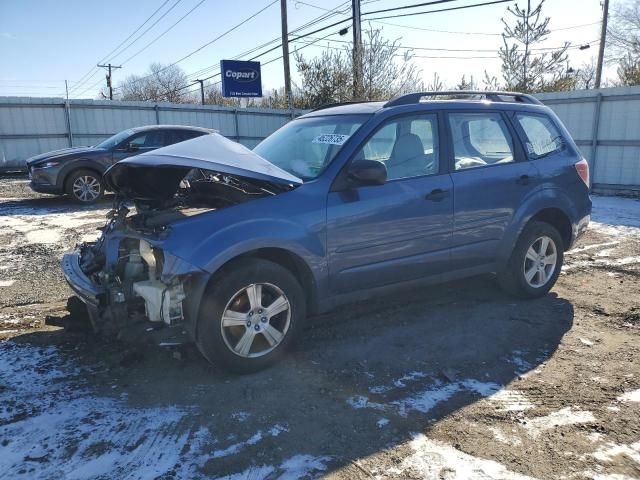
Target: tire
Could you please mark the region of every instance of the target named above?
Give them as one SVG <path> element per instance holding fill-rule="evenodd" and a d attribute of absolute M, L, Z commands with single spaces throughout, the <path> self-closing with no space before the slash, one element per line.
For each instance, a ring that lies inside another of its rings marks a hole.
<path fill-rule="evenodd" d="M 104 186 L 101 175 L 95 171 L 87 169 L 80 169 L 72 171 L 67 180 L 65 191 L 75 202 L 82 204 L 91 204 L 100 200 L 104 194 Z"/>
<path fill-rule="evenodd" d="M 237 373 L 249 373 L 261 370 L 275 363 L 292 343 L 306 316 L 306 304 L 304 292 L 292 273 L 278 264 L 262 259 L 249 258 L 234 261 L 213 277 L 205 291 L 199 311 L 196 341 L 199 350 L 210 362 Z M 279 313 L 269 314 L 269 307 Z M 255 299 L 259 293 L 259 304 Z"/>
<path fill-rule="evenodd" d="M 549 224 L 542 222 L 534 221 L 527 225 L 518 239 L 510 258 L 505 267 L 498 275 L 498 280 L 502 288 L 509 293 L 520 298 L 537 298 L 546 295 L 554 285 L 560 273 L 563 262 L 563 243 L 561 235 L 556 228 Z M 545 248 L 545 242 L 547 242 L 546 252 L 542 253 Z"/>

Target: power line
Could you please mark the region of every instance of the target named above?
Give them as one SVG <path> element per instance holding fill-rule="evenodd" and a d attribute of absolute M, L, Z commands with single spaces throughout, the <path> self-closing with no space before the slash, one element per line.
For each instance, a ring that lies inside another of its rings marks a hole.
<path fill-rule="evenodd" d="M 137 29 L 115 48 L 96 63 L 104 63 L 107 59 L 116 57 L 125 51 L 141 38 L 171 11 L 183 0 L 178 0 L 158 18 L 143 32 L 123 49 L 113 57 L 111 57 L 116 51 L 132 37 L 162 9 L 167 4 L 169 0 L 165 0 Z M 99 71 L 99 69 L 84 80 L 81 80 L 72 87 L 71 90 L 79 88 L 81 84 L 85 83 Z M 88 72 L 89 74 L 93 69 Z"/>
<path fill-rule="evenodd" d="M 391 18 L 405 17 L 410 16 L 450 11 L 486 6 L 504 3 L 508 2 L 512 2 L 514 0 L 495 0 L 493 1 L 480 3 L 478 4 L 467 5 L 455 7 L 451 7 L 442 9 L 417 12 L 403 14 L 399 14 L 377 17 L 372 18 L 366 20 L 379 20 Z M 373 12 L 363 12 L 362 15 L 367 15 Z"/>
<path fill-rule="evenodd" d="M 453 1 L 459 1 L 457 0 L 435 0 L 433 1 L 420 3 L 418 4 L 407 5 L 398 7 L 394 7 L 383 9 L 367 12 L 367 14 L 371 14 L 384 13 L 393 11 L 402 10 L 421 7 L 426 6 L 430 6 L 438 4 L 449 3 Z"/>
<path fill-rule="evenodd" d="M 239 23 L 230 28 L 210 41 L 202 45 L 188 54 L 184 56 L 178 60 L 160 69 L 152 74 L 137 79 L 134 81 L 140 81 L 144 79 L 148 78 L 165 70 L 181 62 L 197 53 L 208 46 L 214 43 L 235 30 L 241 26 L 248 22 L 263 12 L 271 6 L 280 1 L 281 0 L 273 0 L 263 8 L 251 15 Z"/>
<path fill-rule="evenodd" d="M 121 63 L 124 64 L 128 62 L 135 57 L 141 53 L 171 30 L 194 11 L 203 4 L 207 0 L 202 0 L 198 3 L 185 14 L 181 17 L 168 28 L 137 52 L 129 57 Z"/>
<path fill-rule="evenodd" d="M 397 48 L 412 50 L 439 51 L 450 52 L 462 52 L 495 53 L 499 48 L 489 49 L 458 49 L 434 47 L 427 47 L 405 46 L 401 45 Z M 564 44 L 563 46 L 551 47 L 530 48 L 531 51 L 552 51 L 564 48 Z M 571 49 L 579 49 L 586 45 L 590 45 L 598 43 L 598 39 L 578 45 L 572 45 L 567 48 Z M 326 41 L 337 43 L 343 43 L 350 44 L 353 42 L 346 40 L 332 39 Z M 363 45 L 370 46 L 372 45 L 366 43 Z"/>

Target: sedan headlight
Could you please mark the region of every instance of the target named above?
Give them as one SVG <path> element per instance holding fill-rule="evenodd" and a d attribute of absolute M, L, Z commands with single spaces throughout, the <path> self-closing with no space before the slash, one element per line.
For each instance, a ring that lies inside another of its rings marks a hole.
<path fill-rule="evenodd" d="M 60 165 L 60 161 L 50 160 L 52 161 L 48 161 L 35 165 L 34 164 L 34 168 L 49 168 L 54 167 Z"/>

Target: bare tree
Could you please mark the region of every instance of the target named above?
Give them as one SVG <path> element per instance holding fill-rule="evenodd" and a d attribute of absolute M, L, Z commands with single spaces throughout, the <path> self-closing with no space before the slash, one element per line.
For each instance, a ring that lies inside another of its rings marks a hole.
<path fill-rule="evenodd" d="M 353 75 L 351 46 L 336 50 L 326 50 L 318 57 L 307 59 L 298 52 L 294 53 L 295 62 L 302 79 L 298 107 L 310 107 L 330 103 L 354 100 L 383 100 L 406 92 L 416 90 L 420 85 L 419 72 L 412 60 L 412 54 L 409 50 L 402 53 L 399 40 L 390 41 L 382 37 L 381 30 L 369 27 L 365 32 L 362 55 L 363 63 L 363 91 L 353 95 Z"/>
<path fill-rule="evenodd" d="M 466 75 L 464 73 L 461 78 L 459 83 L 456 85 L 455 89 L 458 90 L 476 90 L 477 86 L 474 80 L 473 75 L 471 75 L 469 80 L 466 79 Z"/>
<path fill-rule="evenodd" d="M 117 89 L 119 99 L 123 100 L 146 101 L 164 101 L 176 103 L 185 103 L 190 99 L 188 90 L 185 88 L 189 83 L 187 76 L 181 68 L 175 65 L 165 66 L 159 63 L 152 63 L 149 68 L 148 72 L 140 76 L 136 75 L 130 75 L 118 85 Z"/>
<path fill-rule="evenodd" d="M 596 72 L 596 65 L 593 57 L 589 63 L 583 63 L 582 66 L 577 69 L 575 73 L 576 83 L 576 88 L 585 90 L 594 88 Z"/>
<path fill-rule="evenodd" d="M 615 85 L 622 86 L 627 86 L 640 85 L 640 57 L 634 56 L 629 52 L 626 57 L 622 58 L 617 69 L 617 80 L 615 81 Z"/>
<path fill-rule="evenodd" d="M 427 90 L 436 92 L 443 91 L 444 89 L 444 85 L 439 76 L 437 72 L 434 72 L 433 78 L 431 82 L 427 85 Z"/>
<path fill-rule="evenodd" d="M 621 62 L 623 60 L 628 61 L 629 55 L 636 58 L 640 57 L 640 0 L 627 0 L 614 6 L 608 26 L 607 31 L 607 56 L 609 61 Z"/>
<path fill-rule="evenodd" d="M 502 61 L 502 71 L 506 89 L 528 92 L 540 91 L 547 89 L 552 85 L 560 83 L 566 76 L 565 64 L 567 60 L 566 51 L 570 45 L 567 41 L 560 49 L 542 53 L 532 50 L 547 38 L 550 32 L 549 27 L 550 17 L 542 17 L 542 8 L 545 0 L 540 1 L 536 7 L 531 8 L 531 0 L 527 0 L 526 8 L 522 8 L 517 4 L 513 7 L 508 7 L 507 11 L 515 18 L 512 26 L 503 17 L 504 30 L 502 35 L 503 45 L 499 50 L 499 56 Z"/>

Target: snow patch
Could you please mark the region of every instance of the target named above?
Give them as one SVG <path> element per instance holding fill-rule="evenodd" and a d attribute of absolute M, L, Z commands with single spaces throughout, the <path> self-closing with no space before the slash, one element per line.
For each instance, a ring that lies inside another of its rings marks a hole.
<path fill-rule="evenodd" d="M 0 280 L 0 287 L 7 287 L 12 286 L 15 282 L 15 280 Z"/>
<path fill-rule="evenodd" d="M 386 417 L 380 417 L 376 423 L 376 424 L 378 428 L 382 428 L 390 423 L 389 419 L 385 418 Z"/>
<path fill-rule="evenodd" d="M 286 460 L 278 467 L 265 465 L 259 466 L 253 466 L 244 471 L 239 473 L 217 478 L 216 480 L 240 480 L 274 478 L 281 480 L 296 480 L 304 478 L 315 478 L 319 472 L 326 471 L 327 467 L 326 463 L 332 459 L 328 456 L 314 457 L 310 455 L 296 455 Z"/>
<path fill-rule="evenodd" d="M 504 432 L 500 428 L 496 427 L 488 427 L 489 431 L 493 434 L 494 438 L 495 439 L 500 442 L 508 445 L 517 446 L 522 444 L 522 440 L 518 437 L 514 435 L 509 435 Z"/>
<path fill-rule="evenodd" d="M 451 446 L 439 441 L 432 440 L 422 434 L 418 434 L 408 443 L 414 453 L 402 461 L 399 468 L 395 468 L 387 473 L 402 478 L 420 478 L 426 480 L 441 478 L 450 480 L 523 480 L 531 478 L 508 470 L 504 466 L 495 461 L 478 458 L 460 451 Z"/>
<path fill-rule="evenodd" d="M 548 415 L 529 419 L 524 426 L 528 433 L 533 437 L 537 437 L 544 431 L 558 427 L 585 423 L 594 422 L 595 418 L 590 411 L 576 410 L 571 407 L 567 407 Z"/>
<path fill-rule="evenodd" d="M 593 457 L 602 462 L 613 462 L 617 456 L 625 456 L 637 463 L 640 464 L 640 441 L 630 444 L 617 444 L 610 442 L 605 445 L 592 454 Z"/>
<path fill-rule="evenodd" d="M 627 402 L 640 402 L 640 389 L 638 389 L 633 391 L 627 392 L 617 398 L 618 401 Z"/>

